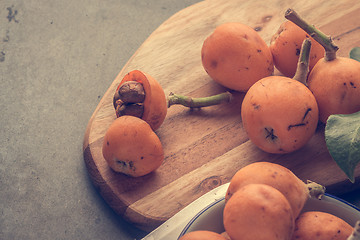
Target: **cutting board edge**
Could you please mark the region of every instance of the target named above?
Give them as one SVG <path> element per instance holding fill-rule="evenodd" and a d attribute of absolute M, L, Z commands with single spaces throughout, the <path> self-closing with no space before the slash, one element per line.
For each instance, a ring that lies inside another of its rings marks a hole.
<path fill-rule="evenodd" d="M 134 57 L 142 48 L 145 43 L 148 42 L 152 35 L 156 33 L 156 29 L 145 41 L 140 47 L 131 57 L 121 70 L 113 81 L 109 88 L 106 92 L 103 97 L 100 101 L 90 119 L 86 128 L 83 145 L 83 151 L 86 152 L 88 147 L 90 152 L 91 152 L 90 134 L 93 122 L 96 117 L 99 110 L 103 105 L 106 101 L 108 96 L 109 91 L 111 91 L 116 83 L 124 74 L 125 70 L 131 62 Z M 115 211 L 121 215 L 123 215 L 122 210 Z M 100 183 L 93 183 L 98 187 L 102 186 Z M 111 197 L 108 196 L 104 196 L 102 197 L 107 199 Z M 115 207 L 114 206 L 110 204 L 109 205 L 113 208 Z M 94 181 L 91 176 L 92 181 L 95 182 Z M 329 186 L 329 189 L 331 189 L 331 186 Z M 160 25 L 158 28 L 162 27 Z M 101 190 L 100 193 L 101 195 Z"/>

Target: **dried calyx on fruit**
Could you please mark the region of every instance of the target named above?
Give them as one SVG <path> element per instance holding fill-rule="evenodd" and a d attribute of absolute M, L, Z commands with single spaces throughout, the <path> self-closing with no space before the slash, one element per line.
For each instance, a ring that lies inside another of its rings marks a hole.
<path fill-rule="evenodd" d="M 118 91 L 115 92 L 113 102 L 117 117 L 125 115 L 131 115 L 137 117 L 142 118 L 144 110 L 145 91 L 143 86 L 141 83 L 134 81 L 127 81 L 120 86 Z"/>
<path fill-rule="evenodd" d="M 127 115 L 133 116 L 142 119 L 148 123 L 154 131 L 158 129 L 165 119 L 167 112 L 167 108 L 173 105 L 181 105 L 190 108 L 201 108 L 220 104 L 226 102 L 230 102 L 232 98 L 232 94 L 228 91 L 218 94 L 212 96 L 196 98 L 172 93 L 166 99 L 164 91 L 160 84 L 151 76 L 139 70 L 134 70 L 125 75 L 115 91 L 113 98 L 113 106 L 114 106 L 117 118 Z"/>
<path fill-rule="evenodd" d="M 115 92 L 113 99 L 113 103 L 117 117 L 128 115 L 140 118 L 148 123 L 154 131 L 158 129 L 164 121 L 167 111 L 167 105 L 164 91 L 160 84 L 151 76 L 139 70 L 133 70 L 125 75 L 119 84 Z"/>

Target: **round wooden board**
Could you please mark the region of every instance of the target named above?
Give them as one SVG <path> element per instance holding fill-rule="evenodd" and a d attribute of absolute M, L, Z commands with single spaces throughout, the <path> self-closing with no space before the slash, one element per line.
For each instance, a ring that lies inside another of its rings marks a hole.
<path fill-rule="evenodd" d="M 338 56 L 347 56 L 350 49 L 355 46 L 360 46 L 360 0 L 320 0 L 316 1 L 298 0 L 271 0 L 267 1 L 255 0 L 251 1 L 239 0 L 211 0 L 198 3 L 179 12 L 166 21 L 154 31 L 125 65 L 104 95 L 89 121 L 84 138 L 84 159 L 93 183 L 107 203 L 119 214 L 140 228 L 149 231 L 155 228 L 196 199 L 213 188 L 228 182 L 237 170 L 250 163 L 257 161 L 267 161 L 279 163 L 289 168 L 304 181 L 310 179 L 325 185 L 330 193 L 343 193 L 357 188 L 359 184 L 350 184 L 345 175 L 330 157 L 325 144 L 323 127 L 319 127 L 315 135 L 303 149 L 294 153 L 283 155 L 268 154 L 257 149 L 247 137 L 242 126 L 240 115 L 240 105 L 245 93 L 234 93 L 234 99 L 231 103 L 197 110 L 190 110 L 181 106 L 169 107 L 167 116 L 162 126 L 156 132 L 162 142 L 165 154 L 165 161 L 157 171 L 143 177 L 134 178 L 113 172 L 108 166 L 102 156 L 102 142 L 105 132 L 115 118 L 112 100 L 115 89 L 125 74 L 136 69 L 146 72 L 159 81 L 167 95 L 171 92 L 196 97 L 208 96 L 227 90 L 211 80 L 202 67 L 200 52 L 203 41 L 220 23 L 235 21 L 241 22 L 255 28 L 267 43 L 283 21 L 285 10 L 290 7 L 294 9 L 308 21 L 313 23 L 326 33 L 334 37 L 336 43 L 340 48 Z M 356 179 L 359 180 L 360 168 L 355 171 Z"/>

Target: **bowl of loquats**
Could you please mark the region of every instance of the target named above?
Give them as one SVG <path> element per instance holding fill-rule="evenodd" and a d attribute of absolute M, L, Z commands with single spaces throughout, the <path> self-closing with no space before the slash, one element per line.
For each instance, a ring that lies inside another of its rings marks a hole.
<path fill-rule="evenodd" d="M 177 240 L 195 240 L 200 239 L 217 240 L 278 239 L 315 239 L 319 240 L 338 239 L 351 240 L 360 238 L 354 238 L 354 232 L 359 231 L 360 221 L 360 209 L 344 200 L 325 192 L 325 188 L 313 182 L 304 183 L 289 170 L 276 164 L 258 162 L 239 170 L 228 184 L 219 187 L 227 188 L 226 194 L 197 213 L 186 225 Z M 268 169 L 267 174 L 253 176 L 249 179 L 250 173 L 259 168 Z"/>

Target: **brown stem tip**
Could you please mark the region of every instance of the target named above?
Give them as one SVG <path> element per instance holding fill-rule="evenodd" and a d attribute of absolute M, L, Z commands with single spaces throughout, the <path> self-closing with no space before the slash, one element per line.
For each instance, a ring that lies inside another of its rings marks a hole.
<path fill-rule="evenodd" d="M 308 180 L 307 181 L 307 186 L 309 190 L 309 193 L 311 197 L 314 197 L 320 200 L 321 200 L 324 194 L 325 194 L 326 188 L 323 186 L 315 182 Z"/>
<path fill-rule="evenodd" d="M 332 37 L 327 36 L 313 25 L 311 25 L 307 22 L 294 10 L 290 8 L 285 12 L 285 18 L 294 23 L 306 32 L 324 47 L 325 51 L 325 59 L 328 61 L 334 60 L 336 57 L 336 53 L 339 48 L 334 44 L 332 39 L 330 38 Z"/>

